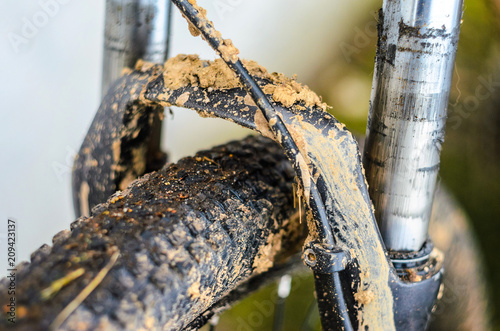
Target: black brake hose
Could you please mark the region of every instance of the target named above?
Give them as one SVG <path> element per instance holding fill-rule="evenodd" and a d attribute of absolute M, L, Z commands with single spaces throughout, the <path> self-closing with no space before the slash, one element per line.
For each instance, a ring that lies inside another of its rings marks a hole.
<path fill-rule="evenodd" d="M 212 23 L 207 19 L 193 0 L 170 0 L 176 5 L 187 20 L 191 24 L 200 32 L 203 37 L 238 77 L 240 81 L 260 109 L 274 135 L 282 137 L 280 143 L 284 149 L 287 156 L 295 166 L 298 174 L 301 173 L 298 162 L 292 162 L 300 159 L 305 160 L 300 153 L 299 149 L 285 125 L 268 99 L 238 57 L 236 48 L 221 37 L 221 34 L 214 28 Z M 310 206 L 314 219 L 317 221 L 318 235 L 322 242 L 328 245 L 335 246 L 336 242 L 331 229 L 322 199 L 315 182 L 311 179 L 310 190 Z M 338 273 L 333 273 L 331 279 L 331 285 L 336 293 L 336 302 L 340 318 L 340 322 L 345 330 L 353 330 L 347 309 Z"/>

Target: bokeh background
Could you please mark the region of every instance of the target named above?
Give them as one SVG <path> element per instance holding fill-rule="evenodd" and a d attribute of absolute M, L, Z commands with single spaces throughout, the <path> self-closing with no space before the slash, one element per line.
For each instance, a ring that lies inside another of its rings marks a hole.
<path fill-rule="evenodd" d="M 18 222 L 18 258 L 28 260 L 31 252 L 44 243 L 50 243 L 53 234 L 68 227 L 74 217 L 71 203 L 70 176 L 72 160 L 99 105 L 105 4 L 103 0 L 2 0 L 0 6 L 0 213 L 2 231 L 9 216 Z M 382 1 L 282 0 L 198 0 L 225 38 L 231 38 L 239 49 L 242 57 L 255 60 L 272 71 L 283 72 L 288 75 L 298 74 L 298 80 L 319 93 L 332 108 L 331 112 L 357 134 L 364 135 L 372 79 L 376 40 L 376 17 Z M 500 240 L 500 22 L 500 0 L 465 0 L 465 7 L 449 110 L 449 120 L 442 158 L 440 181 L 449 188 L 467 213 L 483 254 L 491 311 L 495 327 L 500 330 L 500 260 L 497 246 Z M 175 108 L 164 124 L 163 144 L 172 161 L 201 149 L 247 135 L 249 131 L 216 119 L 201 119 L 193 112 Z M 192 37 L 183 18 L 176 11 L 173 18 L 171 53 L 198 53 L 202 58 L 213 59 L 216 55 L 201 39 Z M 250 319 L 238 320 L 237 314 L 253 304 L 236 307 L 226 325 L 226 329 L 265 329 L 271 325 L 273 316 L 264 316 L 258 328 L 249 324 Z M 301 292 L 294 300 L 304 314 L 313 298 L 310 283 L 306 276 L 293 279 Z M 273 288 L 254 297 L 251 302 L 262 302 Z M 0 273 L 5 271 L 2 257 Z"/>

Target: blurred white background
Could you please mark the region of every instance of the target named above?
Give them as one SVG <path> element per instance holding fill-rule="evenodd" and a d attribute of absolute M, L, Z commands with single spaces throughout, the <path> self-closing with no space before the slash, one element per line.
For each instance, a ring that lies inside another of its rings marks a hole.
<path fill-rule="evenodd" d="M 105 0 L 74 1 L 70 0 L 2 0 L 0 4 L 0 120 L 0 224 L 2 233 L 6 228 L 7 217 L 15 218 L 18 224 L 18 259 L 28 260 L 31 252 L 44 243 L 50 243 L 54 234 L 68 227 L 74 218 L 71 197 L 70 173 L 74 154 L 78 149 L 99 104 Z M 293 0 L 199 0 L 199 4 L 208 10 L 208 15 L 225 38 L 231 38 L 240 51 L 241 57 L 255 60 L 272 71 L 284 72 L 288 75 L 297 74 L 299 82 L 310 83 L 324 63 L 331 60 L 335 53 L 340 53 L 339 43 L 350 33 L 357 16 L 366 16 L 369 1 Z M 163 149 L 168 151 L 172 160 L 250 133 L 232 124 L 214 119 L 202 119 L 189 110 L 174 109 L 174 118 L 167 116 L 164 128 Z M 175 8 L 171 53 L 198 53 L 203 58 L 212 59 L 216 55 L 201 39 L 192 37 L 187 30 L 187 24 Z"/>

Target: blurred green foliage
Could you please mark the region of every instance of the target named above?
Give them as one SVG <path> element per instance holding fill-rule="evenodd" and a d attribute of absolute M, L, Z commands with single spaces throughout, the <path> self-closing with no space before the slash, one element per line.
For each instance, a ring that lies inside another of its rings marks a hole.
<path fill-rule="evenodd" d="M 216 328 L 217 331 L 241 331 L 264 330 L 273 330 L 273 325 L 275 305 L 278 300 L 277 291 L 277 284 L 275 283 L 258 291 L 236 305 L 226 312 L 222 314 Z M 292 291 L 285 304 L 285 316 L 283 330 L 299 330 L 310 331 L 321 330 L 319 316 L 313 293 L 314 287 L 312 276 L 308 269 L 304 267 L 302 271 L 293 276 L 291 288 Z M 203 330 L 208 330 L 209 326 L 205 326 Z"/>

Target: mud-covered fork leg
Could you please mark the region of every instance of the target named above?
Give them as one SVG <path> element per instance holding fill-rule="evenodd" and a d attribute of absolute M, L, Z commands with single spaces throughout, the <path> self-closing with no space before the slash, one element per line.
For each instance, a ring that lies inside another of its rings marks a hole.
<path fill-rule="evenodd" d="M 105 95 L 111 84 L 120 77 L 124 67 L 133 68 L 139 59 L 154 63 L 164 63 L 169 56 L 170 32 L 172 5 L 169 0 L 106 0 L 105 40 L 103 62 L 102 85 L 102 95 Z M 160 148 L 162 133 L 162 116 L 154 116 L 149 132 L 146 172 L 160 169 L 165 163 L 166 157 Z"/>
<path fill-rule="evenodd" d="M 163 107 L 156 105 L 148 107 L 132 101 L 142 89 L 138 84 L 135 91 L 122 85 L 113 83 L 122 75 L 124 68 L 134 68 L 139 59 L 155 63 L 162 63 L 168 58 L 171 4 L 169 0 L 106 0 L 105 35 L 102 80 L 103 110 L 98 113 L 99 121 L 94 120 L 75 162 L 73 177 L 73 196 L 76 216 L 87 215 L 93 206 L 104 201 L 109 195 L 124 187 L 134 179 L 145 173 L 160 169 L 166 162 L 166 155 L 160 148 L 162 129 Z M 140 80 L 126 83 L 140 84 Z M 126 103 L 127 107 L 118 107 L 122 103 Z"/>

